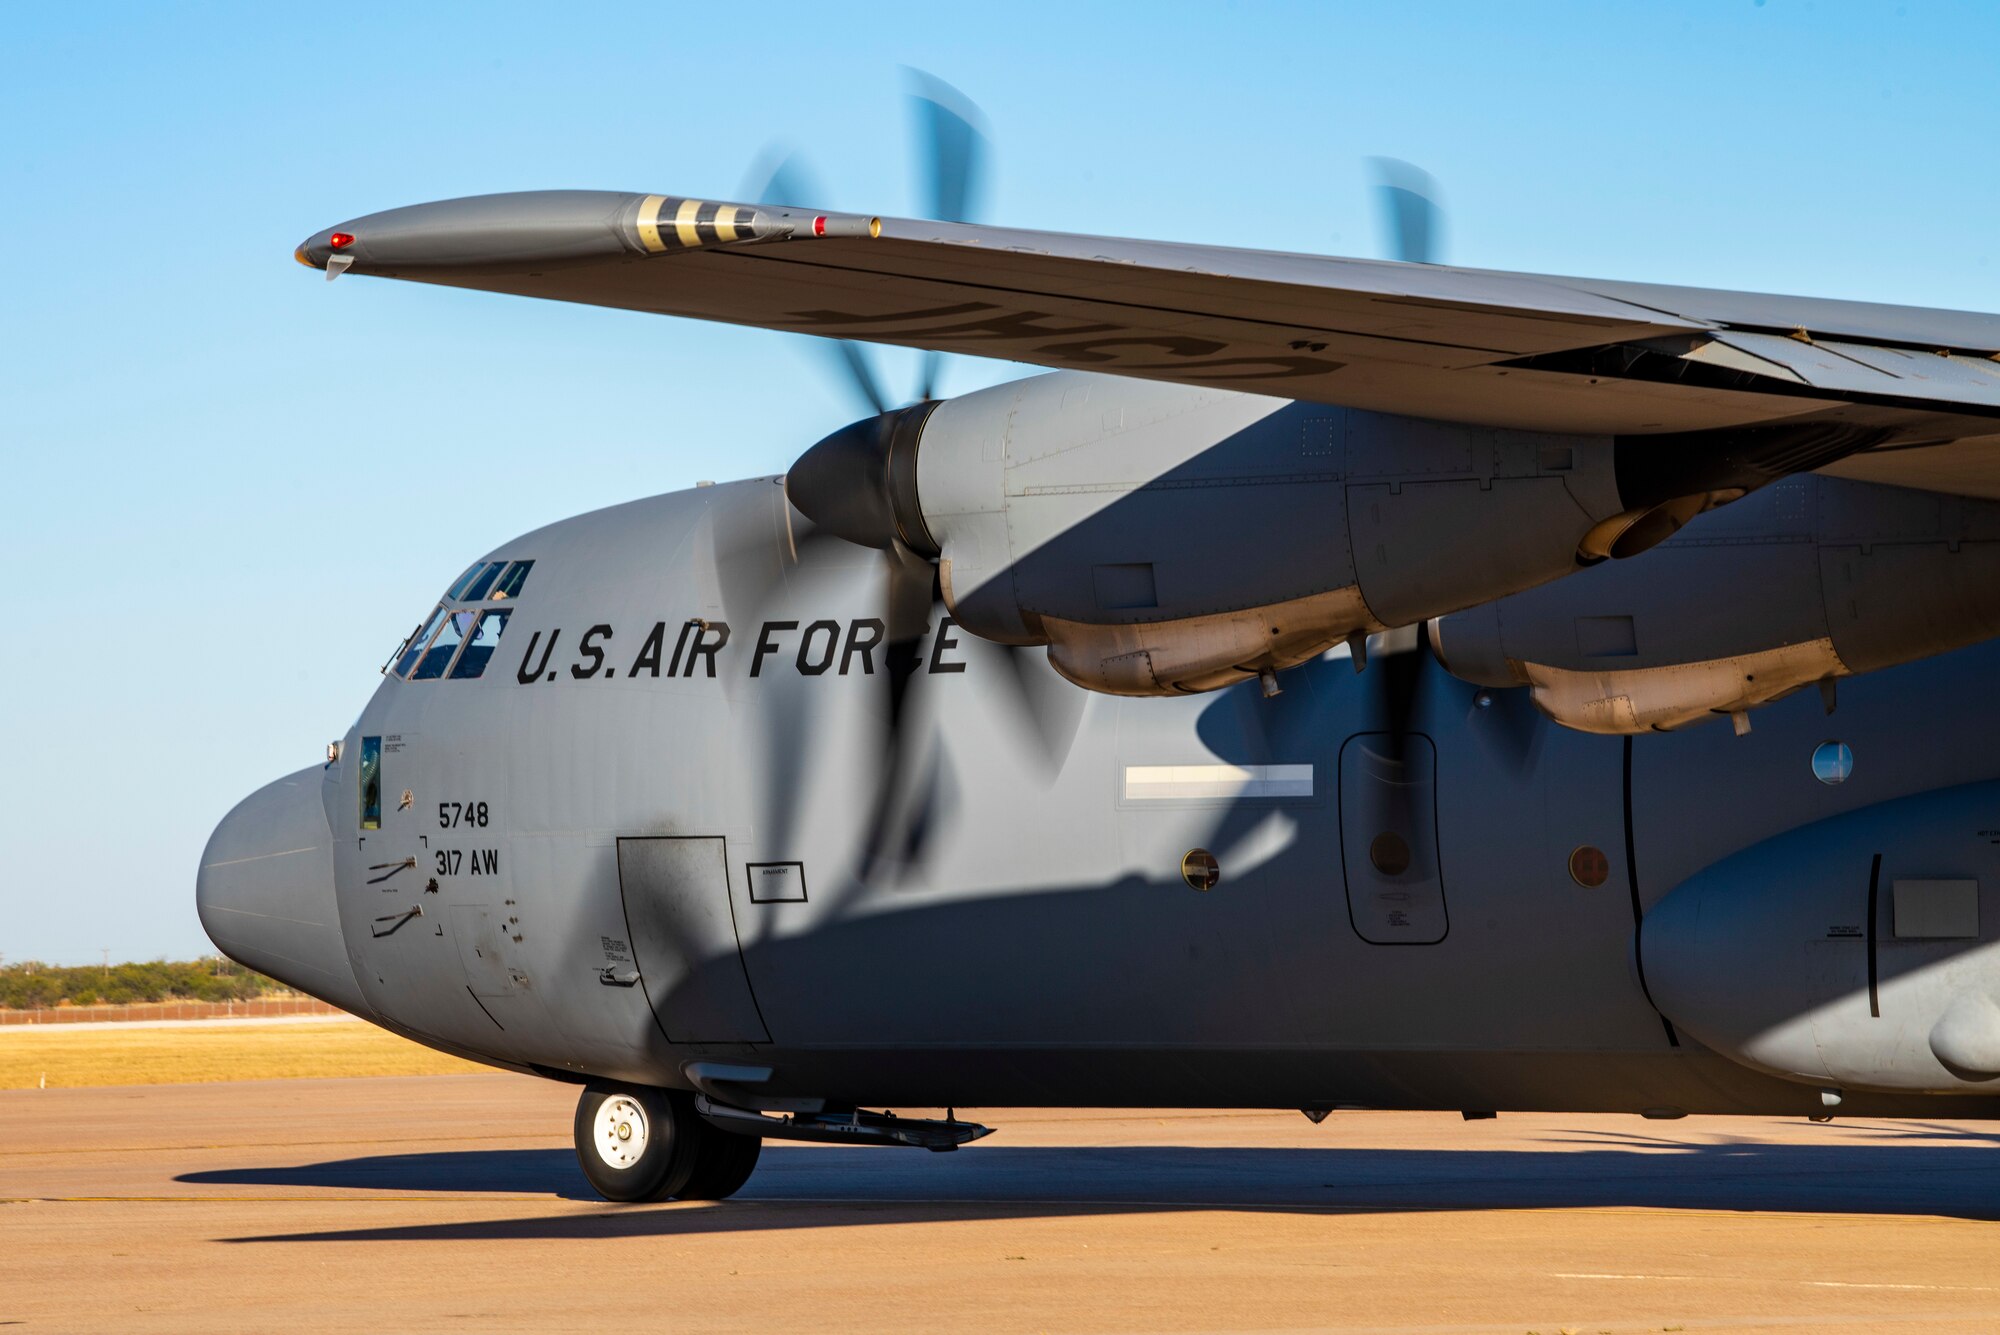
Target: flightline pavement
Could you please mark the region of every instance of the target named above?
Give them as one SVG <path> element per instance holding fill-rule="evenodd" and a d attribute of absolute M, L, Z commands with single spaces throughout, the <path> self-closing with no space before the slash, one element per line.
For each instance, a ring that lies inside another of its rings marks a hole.
<path fill-rule="evenodd" d="M 1972 1122 L 1798 1122 L 1703 1117 L 1665 1124 L 1624 1117 L 1515 1115 L 1470 1124 L 1443 1114 L 1338 1113 L 1317 1128 L 1295 1113 L 983 1109 L 1000 1134 L 957 1153 L 772 1144 L 743 1194 L 726 1203 L 610 1206 L 589 1195 L 568 1143 L 574 1088 L 503 1074 L 0 1091 L 0 1320 L 26 1331 L 605 1330 L 637 1320 L 671 1331 L 817 1330 L 1530 1332 L 1799 1331 L 2000 1331 L 2000 1129 Z"/>

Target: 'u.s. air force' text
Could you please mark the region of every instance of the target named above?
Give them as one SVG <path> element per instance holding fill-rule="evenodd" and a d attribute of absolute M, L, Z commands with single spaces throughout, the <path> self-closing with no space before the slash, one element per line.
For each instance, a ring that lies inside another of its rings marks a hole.
<path fill-rule="evenodd" d="M 789 669 L 803 676 L 871 674 L 897 670 L 947 674 L 965 671 L 954 619 L 942 616 L 933 632 L 911 643 L 890 642 L 885 622 L 877 618 L 762 622 L 753 645 L 731 647 L 731 627 L 724 621 L 692 619 L 679 623 L 655 622 L 642 637 L 620 637 L 612 625 L 600 623 L 586 629 L 566 652 L 563 628 L 531 632 L 515 674 L 521 685 L 565 678 L 579 681 L 624 678 L 718 677 L 724 653 L 751 678 Z M 628 663 L 623 662 L 622 650 L 637 638 L 638 648 Z"/>

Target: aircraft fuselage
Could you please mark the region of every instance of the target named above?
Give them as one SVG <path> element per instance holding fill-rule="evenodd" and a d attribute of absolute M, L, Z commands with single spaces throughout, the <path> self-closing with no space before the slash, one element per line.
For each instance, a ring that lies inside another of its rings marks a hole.
<path fill-rule="evenodd" d="M 1379 664 L 1357 675 L 1344 649 L 1289 673 L 1272 699 L 1253 683 L 1181 699 L 1118 699 L 1068 688 L 1036 656 L 980 642 L 938 614 L 921 640 L 901 726 L 891 735 L 881 579 L 873 552 L 801 541 L 781 488 L 768 478 L 652 498 L 564 521 L 504 545 L 490 559 L 536 563 L 508 609 L 506 631 L 478 677 L 386 678 L 331 761 L 253 796 L 216 836 L 240 841 L 253 821 L 276 856 L 325 818 L 334 913 L 301 890 L 284 940 L 261 941 L 248 906 L 276 872 L 305 877 L 309 854 L 204 867 L 203 920 L 229 953 L 440 1048 L 550 1075 L 681 1086 L 688 1061 L 752 1062 L 772 1069 L 771 1091 L 877 1105 L 1073 1104 L 1820 1112 L 1823 1087 L 1838 1083 L 1846 1111 L 1913 1112 L 1936 1106 L 1920 1082 L 1820 1081 L 1716 1055 L 1649 994 L 1634 929 L 1678 884 L 1720 860 L 1797 827 L 1995 778 L 2000 647 L 1987 645 L 1849 682 L 1833 718 L 1807 693 L 1765 708 L 1743 738 L 1722 724 L 1630 739 L 1572 733 L 1537 716 L 1522 690 L 1478 690 L 1424 663 L 1408 739 L 1389 733 Z M 1897 877 L 1995 869 L 1991 829 L 1959 848 L 1890 848 L 1890 866 L 1809 874 L 1830 926 L 1823 940 L 1771 940 L 1772 971 L 1837 960 L 1827 1000 L 1865 1004 L 1842 980 L 1896 975 L 1895 941 L 1851 932 Z M 1845 783 L 1821 783 L 1810 759 L 1832 737 L 1856 757 Z M 1974 1083 L 1951 1085 L 1956 1116 L 2000 1114 Z"/>

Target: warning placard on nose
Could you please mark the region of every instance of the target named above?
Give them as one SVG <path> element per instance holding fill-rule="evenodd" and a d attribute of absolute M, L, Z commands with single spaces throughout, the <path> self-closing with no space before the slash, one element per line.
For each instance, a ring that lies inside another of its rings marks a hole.
<path fill-rule="evenodd" d="M 807 897 L 802 864 L 797 862 L 747 863 L 747 873 L 751 902 L 756 903 L 806 902 Z"/>

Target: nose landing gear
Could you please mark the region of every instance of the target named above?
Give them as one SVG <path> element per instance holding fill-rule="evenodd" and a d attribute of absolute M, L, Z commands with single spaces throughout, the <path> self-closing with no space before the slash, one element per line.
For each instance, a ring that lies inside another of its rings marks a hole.
<path fill-rule="evenodd" d="M 741 1188 L 754 1170 L 761 1151 L 761 1138 L 724 1131 L 707 1123 L 697 1112 L 691 1093 L 633 1086 L 592 1084 L 581 1095 L 573 1125 L 578 1160 L 591 1186 L 607 1199 L 620 1202 L 724 1199 Z"/>

